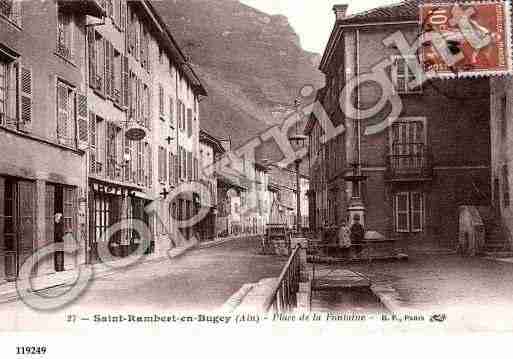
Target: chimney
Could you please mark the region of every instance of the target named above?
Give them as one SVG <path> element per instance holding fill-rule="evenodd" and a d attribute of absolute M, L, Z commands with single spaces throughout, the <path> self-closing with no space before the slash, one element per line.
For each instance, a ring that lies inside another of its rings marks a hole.
<path fill-rule="evenodd" d="M 346 4 L 341 4 L 339 5 L 335 5 L 333 6 L 333 10 L 336 16 L 336 20 L 341 20 L 345 18 L 348 9 L 348 5 Z"/>

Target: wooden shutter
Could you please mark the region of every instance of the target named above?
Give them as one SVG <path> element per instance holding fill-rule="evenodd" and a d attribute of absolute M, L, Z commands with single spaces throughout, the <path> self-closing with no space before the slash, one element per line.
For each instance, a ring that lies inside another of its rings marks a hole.
<path fill-rule="evenodd" d="M 174 178 L 173 169 L 174 171 L 174 157 L 172 153 L 170 152 L 169 151 L 168 162 L 168 168 L 169 174 L 168 172 L 169 178 L 169 183 L 170 185 L 173 184 Z"/>
<path fill-rule="evenodd" d="M 19 224 L 18 233 L 19 249 L 20 251 L 19 256 L 20 260 L 20 264 L 23 264 L 27 258 L 31 256 L 34 246 L 34 238 L 35 194 L 34 183 L 27 181 L 19 181 L 17 185 L 18 193 L 19 217 L 18 226 Z"/>
<path fill-rule="evenodd" d="M 105 96 L 110 97 L 111 95 L 111 85 L 110 78 L 111 80 L 110 70 L 110 66 L 111 60 L 110 53 L 111 47 L 109 42 L 105 39 L 103 39 L 104 53 L 104 83 L 105 93 L 104 91 Z"/>
<path fill-rule="evenodd" d="M 69 98 L 68 87 L 62 83 L 58 82 L 57 85 L 57 134 L 58 142 L 62 144 L 68 144 L 69 139 L 68 135 L 69 131 L 68 127 L 69 121 Z"/>
<path fill-rule="evenodd" d="M 163 156 L 163 160 L 162 167 L 163 165 L 162 180 L 163 182 L 167 182 L 168 172 L 168 167 L 167 169 L 168 163 L 167 154 L 168 154 L 166 149 L 164 148 L 162 148 Z"/>
<path fill-rule="evenodd" d="M 187 180 L 190 181 L 192 180 L 192 152 L 187 151 Z"/>
<path fill-rule="evenodd" d="M 96 54 L 95 37 L 95 33 L 94 29 L 90 27 L 87 32 L 88 49 L 89 65 L 89 83 L 91 87 L 96 88 L 96 70 L 97 66 L 96 61 Z"/>
<path fill-rule="evenodd" d="M 32 73 L 31 69 L 21 64 L 18 65 L 19 97 L 19 106 L 18 129 L 26 132 L 30 131 L 32 126 L 32 113 L 33 109 L 32 96 L 33 92 Z"/>
<path fill-rule="evenodd" d="M 89 135 L 90 151 L 89 155 L 90 171 L 93 175 L 97 172 L 96 168 L 97 154 L 97 128 L 96 117 L 94 113 L 90 112 L 89 115 L 89 119 L 90 131 Z"/>
<path fill-rule="evenodd" d="M 191 109 L 187 109 L 187 131 L 188 137 L 191 137 L 192 135 L 193 130 L 192 125 L 192 111 Z"/>
<path fill-rule="evenodd" d="M 182 103 L 182 129 L 185 130 L 186 128 L 186 108 L 184 103 Z"/>
<path fill-rule="evenodd" d="M 153 177 L 153 165 L 152 148 L 151 144 L 148 144 L 148 159 L 147 157 L 148 165 L 148 176 L 149 178 L 148 183 L 148 187 L 151 188 L 152 187 Z"/>
<path fill-rule="evenodd" d="M 177 185 L 179 180 L 180 165 L 179 158 L 179 151 L 177 157 L 175 154 L 174 159 L 174 184 Z"/>
<path fill-rule="evenodd" d="M 120 27 L 122 31 L 125 31 L 126 29 L 127 13 L 127 9 L 126 7 L 127 5 L 125 0 L 121 0 L 119 1 L 120 9 Z"/>
<path fill-rule="evenodd" d="M 122 70 L 121 68 L 122 77 L 121 82 L 122 80 L 122 104 L 124 107 L 128 107 L 129 105 L 130 87 L 129 79 L 128 58 L 127 56 L 122 56 Z"/>
<path fill-rule="evenodd" d="M 89 135 L 88 131 L 89 129 L 88 117 L 89 119 L 88 113 L 87 96 L 80 94 L 76 94 L 76 103 L 77 125 L 77 144 L 80 149 L 87 149 L 88 145 Z"/>
<path fill-rule="evenodd" d="M 174 113 L 174 105 L 172 97 L 170 95 L 169 100 L 169 123 L 170 127 L 173 127 Z"/>
<path fill-rule="evenodd" d="M 178 148 L 177 159 L 177 180 L 176 182 L 178 183 L 178 180 L 182 178 L 182 151 L 181 147 Z"/>

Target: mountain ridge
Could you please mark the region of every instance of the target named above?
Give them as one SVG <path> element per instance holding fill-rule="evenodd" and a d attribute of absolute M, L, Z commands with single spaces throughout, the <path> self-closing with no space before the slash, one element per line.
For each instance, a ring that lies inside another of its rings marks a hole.
<path fill-rule="evenodd" d="M 305 85 L 313 85 L 316 89 L 323 86 L 322 74 L 316 69 L 321 55 L 302 50 L 299 37 L 285 15 L 270 15 L 234 0 L 173 0 L 156 2 L 154 4 L 198 74 L 206 88 L 209 96 L 202 100 L 200 107 L 202 128 L 214 136 L 223 139 L 231 139 L 236 148 L 269 127 L 278 123 L 289 112 L 300 89 Z"/>

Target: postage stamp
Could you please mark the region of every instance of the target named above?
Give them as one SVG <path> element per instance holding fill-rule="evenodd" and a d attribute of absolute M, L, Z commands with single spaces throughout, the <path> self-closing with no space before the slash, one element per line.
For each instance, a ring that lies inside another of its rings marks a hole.
<path fill-rule="evenodd" d="M 444 78 L 459 77 L 494 76 L 512 73 L 511 38 L 511 19 L 510 2 L 459 2 L 448 4 L 431 3 L 420 6 L 420 23 L 423 42 L 420 52 L 420 56 L 426 73 L 431 72 L 432 76 Z"/>

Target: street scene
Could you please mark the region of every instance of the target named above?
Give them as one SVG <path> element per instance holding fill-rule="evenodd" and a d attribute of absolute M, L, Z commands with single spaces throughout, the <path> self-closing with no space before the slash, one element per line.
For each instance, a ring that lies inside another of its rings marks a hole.
<path fill-rule="evenodd" d="M 363 330 L 389 325 L 413 325 L 451 331 L 513 332 L 513 210 L 510 195 L 513 79 L 511 1 L 481 2 L 422 0 L 321 2 L 323 6 L 297 2 L 294 6 L 322 17 L 317 30 L 289 9 L 264 0 L 132 0 L 36 1 L 0 0 L 0 331 L 78 330 L 116 323 L 267 321 L 294 322 L 297 318 L 347 322 Z"/>

